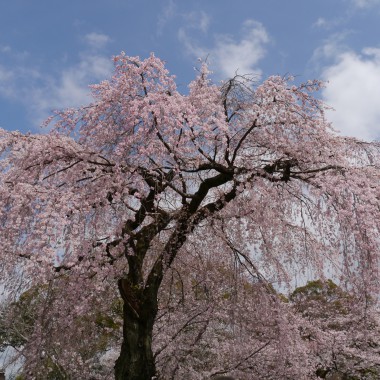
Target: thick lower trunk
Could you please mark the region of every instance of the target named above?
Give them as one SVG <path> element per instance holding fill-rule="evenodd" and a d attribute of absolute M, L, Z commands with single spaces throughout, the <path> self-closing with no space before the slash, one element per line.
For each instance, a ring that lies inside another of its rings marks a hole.
<path fill-rule="evenodd" d="M 115 369 L 115 380 L 150 380 L 154 377 L 156 373 L 151 343 L 152 343 L 152 326 L 148 326 L 142 321 L 128 321 L 124 323 L 124 335 L 120 355 L 116 362 Z"/>
<path fill-rule="evenodd" d="M 150 380 L 155 379 L 156 371 L 152 349 L 152 336 L 153 326 L 157 311 L 156 299 L 151 302 L 147 302 L 150 300 L 139 300 L 139 302 L 134 302 L 133 307 L 129 301 L 124 298 L 123 325 L 123 340 L 120 355 L 115 364 L 115 380 Z"/>

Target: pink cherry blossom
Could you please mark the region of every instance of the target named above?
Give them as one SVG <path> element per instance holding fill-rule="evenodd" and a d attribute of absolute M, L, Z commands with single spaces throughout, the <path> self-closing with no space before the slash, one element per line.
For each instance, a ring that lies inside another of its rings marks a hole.
<path fill-rule="evenodd" d="M 248 77 L 237 76 L 219 85 L 212 84 L 207 66 L 202 65 L 187 94 L 180 93 L 162 61 L 153 55 L 144 60 L 122 54 L 114 58 L 115 68 L 112 78 L 91 87 L 93 102 L 85 107 L 56 111 L 49 134 L 28 135 L 0 130 L 0 195 L 1 267 L 4 289 L 3 326 L 19 340 L 6 343 L 17 348 L 15 357 L 22 358 L 22 371 L 28 379 L 48 378 L 48 372 L 79 379 L 190 379 L 202 379 L 223 374 L 245 379 L 313 379 L 317 367 L 315 351 L 299 332 L 305 321 L 273 291 L 293 286 L 295 276 L 323 278 L 331 273 L 341 285 L 367 299 L 375 299 L 379 288 L 379 247 L 380 195 L 379 144 L 338 136 L 323 115 L 327 107 L 312 94 L 323 86 L 318 80 L 295 86 L 291 78 L 271 77 L 256 87 Z M 109 359 L 101 360 L 100 353 L 119 351 L 114 374 Z M 26 316 L 20 315 L 21 306 L 27 311 Z"/>

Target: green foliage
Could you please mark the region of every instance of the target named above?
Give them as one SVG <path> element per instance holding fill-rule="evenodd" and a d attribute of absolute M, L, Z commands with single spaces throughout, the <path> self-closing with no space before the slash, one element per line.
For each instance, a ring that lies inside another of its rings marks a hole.
<path fill-rule="evenodd" d="M 380 378 L 380 368 L 370 360 L 364 362 L 367 351 L 370 359 L 379 344 L 373 342 L 372 332 L 376 336 L 375 332 L 378 327 L 376 323 L 360 316 L 359 299 L 354 295 L 344 291 L 331 280 L 324 281 L 320 280 L 310 281 L 304 286 L 295 289 L 289 298 L 297 311 L 310 320 L 313 326 L 317 326 L 326 334 L 324 339 L 328 339 L 330 333 L 333 338 L 331 348 L 324 342 L 320 343 L 326 344 L 325 348 L 320 347 L 319 357 L 330 357 L 330 361 L 325 362 L 322 366 L 315 371 L 318 378 L 327 379 L 336 374 L 337 379 L 354 380 L 375 380 Z M 313 333 L 307 336 L 314 341 Z M 339 346 L 334 346 L 339 336 Z M 360 333 L 365 338 L 360 339 Z"/>
<path fill-rule="evenodd" d="M 6 306 L 3 306 L 0 316 L 0 350 L 3 350 L 10 346 L 17 348 L 23 345 L 33 329 L 36 316 L 37 304 L 45 298 L 47 289 L 46 285 L 41 285 L 39 286 L 35 286 L 22 293 L 17 301 L 11 303 Z M 12 325 L 10 327 L 7 321 L 12 321 Z"/>
<path fill-rule="evenodd" d="M 319 279 L 318 280 L 310 281 L 304 286 L 296 288 L 291 295 L 290 299 L 294 301 L 300 296 L 321 296 L 319 295 L 331 296 L 342 293 L 341 289 L 330 279 L 323 281 Z"/>
<path fill-rule="evenodd" d="M 11 303 L 4 307 L 0 316 L 0 349 L 4 349 L 10 346 L 15 347 L 19 347 L 23 345 L 32 334 L 37 318 L 36 312 L 38 303 L 44 302 L 48 308 L 50 297 L 54 297 L 54 294 L 48 294 L 48 287 L 43 285 L 32 288 L 22 293 L 17 301 Z M 85 338 L 91 336 L 90 340 L 86 339 L 81 342 L 81 336 L 77 336 L 77 341 L 73 342 L 76 352 L 84 361 L 94 358 L 106 350 L 112 342 L 116 340 L 121 329 L 121 324 L 123 312 L 122 305 L 122 300 L 115 298 L 110 304 L 110 308 L 108 313 L 97 311 L 94 305 L 95 312 L 90 315 L 75 318 L 73 329 L 81 332 Z M 41 367 L 45 368 L 45 375 L 40 380 L 68 380 L 69 378 L 64 368 L 51 359 L 51 353 L 46 352 L 46 356 L 42 361 Z M 15 380 L 25 380 L 28 378 L 25 374 L 21 373 L 16 376 Z M 54 355 L 59 359 L 59 350 L 56 346 L 54 349 Z"/>
<path fill-rule="evenodd" d="M 278 296 L 281 301 L 285 303 L 289 303 L 289 298 L 287 297 L 282 293 L 278 293 Z"/>
<path fill-rule="evenodd" d="M 319 279 L 313 281 L 309 281 L 305 286 L 299 287 L 292 292 L 288 299 L 296 306 L 297 311 L 301 312 L 305 316 L 329 319 L 333 315 L 346 315 L 349 311 L 350 304 L 353 300 L 353 297 L 348 293 L 344 291 L 330 279 L 323 281 Z"/>
<path fill-rule="evenodd" d="M 42 377 L 38 377 L 35 379 L 40 380 L 70 380 L 70 378 L 67 374 L 66 375 L 64 370 L 53 362 L 50 358 L 46 358 L 46 359 L 43 364 L 43 366 L 47 369 L 46 373 L 42 379 Z M 16 380 L 26 380 L 29 378 L 24 374 L 19 374 L 13 379 Z"/>

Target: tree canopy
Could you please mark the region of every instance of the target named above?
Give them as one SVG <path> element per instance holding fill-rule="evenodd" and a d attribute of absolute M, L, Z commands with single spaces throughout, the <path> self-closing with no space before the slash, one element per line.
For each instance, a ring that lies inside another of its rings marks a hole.
<path fill-rule="evenodd" d="M 258 86 L 247 77 L 237 76 L 218 85 L 212 84 L 207 66 L 202 64 L 186 95 L 180 93 L 161 60 L 152 55 L 144 60 L 122 54 L 114 58 L 115 70 L 111 79 L 91 87 L 93 103 L 79 108 L 59 111 L 47 122 L 53 124 L 50 133 L 29 135 L 0 130 L 0 193 L 1 267 L 6 296 L 13 302 L 27 289 L 43 289 L 36 307 L 32 330 L 21 347 L 25 374 L 45 379 L 46 346 L 59 347 L 59 355 L 49 354 L 57 366 L 66 367 L 71 376 L 91 379 L 98 376 L 90 361 L 86 363 L 80 353 L 65 348 L 84 317 L 92 321 L 95 314 L 108 315 L 118 292 L 123 304 L 120 353 L 115 366 L 115 379 L 146 380 L 155 377 L 192 379 L 231 373 L 248 378 L 259 371 L 270 379 L 310 378 L 316 367 L 308 355 L 301 356 L 303 340 L 297 336 L 297 317 L 279 301 L 271 285 L 284 286 L 291 283 L 295 272 L 322 276 L 332 272 L 347 288 L 362 294 L 363 305 L 379 289 L 379 144 L 342 137 L 333 131 L 324 114 L 326 106 L 313 95 L 323 85 L 316 80 L 295 86 L 291 78 L 272 76 Z M 182 318 L 171 320 L 172 310 L 182 310 Z M 210 337 L 206 334 L 209 323 L 214 326 Z M 210 355 L 204 355 L 208 347 L 214 347 Z M 183 364 L 191 356 L 191 366 Z M 226 320 L 235 313 L 233 323 Z M 184 337 L 180 345 L 176 336 Z M 232 261 L 235 269 L 230 277 Z"/>

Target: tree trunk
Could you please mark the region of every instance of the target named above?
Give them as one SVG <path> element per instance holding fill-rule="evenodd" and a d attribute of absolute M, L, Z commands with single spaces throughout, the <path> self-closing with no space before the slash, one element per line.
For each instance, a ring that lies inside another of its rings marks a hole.
<path fill-rule="evenodd" d="M 156 371 L 152 349 L 152 334 L 155 318 L 157 314 L 157 299 L 155 295 L 150 293 L 150 298 L 153 296 L 153 299 L 147 299 L 138 291 L 131 291 L 131 287 L 126 294 L 126 282 L 121 286 L 119 282 L 120 291 L 124 301 L 123 312 L 123 340 L 120 355 L 115 364 L 115 380 L 150 380 L 155 379 Z"/>

